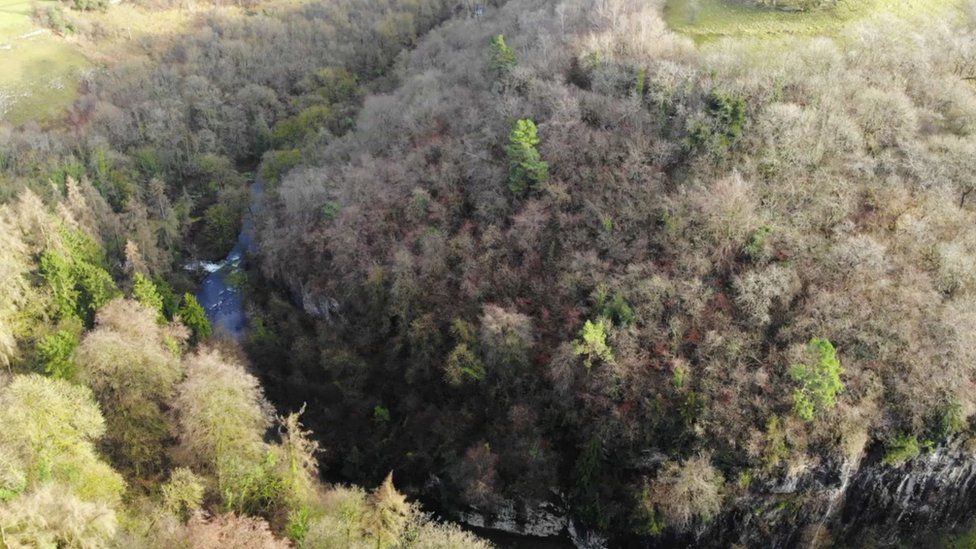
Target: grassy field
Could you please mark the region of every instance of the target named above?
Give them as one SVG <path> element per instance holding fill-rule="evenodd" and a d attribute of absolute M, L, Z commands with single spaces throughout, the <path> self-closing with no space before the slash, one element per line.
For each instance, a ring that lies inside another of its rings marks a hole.
<path fill-rule="evenodd" d="M 138 58 L 147 54 L 142 38 L 151 36 L 162 44 L 178 42 L 180 33 L 202 11 L 174 9 L 149 10 L 125 3 L 112 6 L 105 13 L 64 11 L 69 18 L 90 25 L 97 24 L 102 32 L 97 42 L 75 35 L 60 37 L 36 26 L 30 18 L 32 0 L 0 0 L 0 120 L 18 124 L 31 120 L 47 122 L 63 112 L 77 96 L 77 84 L 83 71 L 109 66 L 124 60 Z M 228 6 L 220 9 L 223 16 L 242 16 L 247 13 L 239 8 Z M 287 1 L 277 0 L 274 7 L 289 5 Z M 57 3 L 51 0 L 40 0 L 40 6 Z"/>
<path fill-rule="evenodd" d="M 665 17 L 670 26 L 677 31 L 690 36 L 699 43 L 730 36 L 759 38 L 789 35 L 833 35 L 848 23 L 876 14 L 886 12 L 902 18 L 929 17 L 942 13 L 959 4 L 959 0 L 840 0 L 836 8 L 803 12 L 753 8 L 731 3 L 726 0 L 668 0 L 665 9 Z"/>
<path fill-rule="evenodd" d="M 30 120 L 44 120 L 63 111 L 75 97 L 79 73 L 91 64 L 76 46 L 34 25 L 30 18 L 31 2 L 22 0 L 0 0 L 0 117 L 15 124 Z"/>

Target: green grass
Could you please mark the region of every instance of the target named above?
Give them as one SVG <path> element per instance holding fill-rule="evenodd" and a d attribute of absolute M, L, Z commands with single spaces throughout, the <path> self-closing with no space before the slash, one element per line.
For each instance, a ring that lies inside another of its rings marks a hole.
<path fill-rule="evenodd" d="M 699 43 L 705 42 L 724 37 L 744 37 L 763 38 L 794 35 L 804 36 L 833 35 L 849 23 L 869 16 L 886 12 L 901 18 L 932 17 L 948 10 L 959 4 L 959 0 L 840 0 L 837 6 L 830 9 L 807 11 L 788 11 L 757 8 L 734 4 L 726 0 L 668 0 L 665 9 L 665 18 L 672 29 L 689 36 Z"/>
<path fill-rule="evenodd" d="M 0 118 L 16 124 L 31 120 L 45 121 L 63 111 L 75 99 L 79 71 L 91 65 L 75 45 L 46 31 L 34 35 L 39 30 L 30 19 L 31 2 L 22 0 L 0 0 Z"/>
<path fill-rule="evenodd" d="M 29 19 L 30 9 L 30 2 L 23 0 L 0 0 L 0 40 L 5 40 L 9 37 L 14 36 L 30 31 L 33 26 Z"/>

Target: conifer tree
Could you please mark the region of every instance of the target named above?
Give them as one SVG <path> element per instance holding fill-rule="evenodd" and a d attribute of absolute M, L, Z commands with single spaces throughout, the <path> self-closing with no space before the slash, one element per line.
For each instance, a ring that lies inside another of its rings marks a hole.
<path fill-rule="evenodd" d="M 574 352 L 578 355 L 583 355 L 585 365 L 588 371 L 592 366 L 593 362 L 596 358 L 606 363 L 612 363 L 614 360 L 612 350 L 606 341 L 607 333 L 606 335 L 607 321 L 602 318 L 596 322 L 586 321 L 580 333 L 580 339 L 573 343 Z"/>
<path fill-rule="evenodd" d="M 543 183 L 548 182 L 548 163 L 543 161 L 536 147 L 540 142 L 537 133 L 537 127 L 531 119 L 519 119 L 510 133 L 509 144 L 506 149 L 509 158 L 510 172 L 508 184 L 511 191 L 517 195 L 521 195 Z"/>
<path fill-rule="evenodd" d="M 192 342 L 196 343 L 206 339 L 212 334 L 212 327 L 203 308 L 199 303 L 194 295 L 186 293 L 178 312 L 180 320 L 192 333 Z"/>
<path fill-rule="evenodd" d="M 407 524 L 410 508 L 404 495 L 398 492 L 393 484 L 391 471 L 380 486 L 371 494 L 369 499 L 370 509 L 366 518 L 366 528 L 375 539 L 377 549 L 391 546 L 398 540 Z"/>
<path fill-rule="evenodd" d="M 502 33 L 492 37 L 490 41 L 490 67 L 495 78 L 501 79 L 510 73 L 514 69 L 517 64 L 517 59 L 514 50 L 506 44 Z"/>
<path fill-rule="evenodd" d="M 157 319 L 161 322 L 165 322 L 163 298 L 157 289 L 153 281 L 141 273 L 137 272 L 133 278 L 133 296 L 136 300 L 157 313 Z"/>

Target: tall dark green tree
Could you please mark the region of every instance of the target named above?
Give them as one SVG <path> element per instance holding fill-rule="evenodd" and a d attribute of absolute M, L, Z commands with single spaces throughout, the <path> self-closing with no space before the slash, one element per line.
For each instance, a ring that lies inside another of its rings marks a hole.
<path fill-rule="evenodd" d="M 506 148 L 509 160 L 510 170 L 508 185 L 511 191 L 517 195 L 521 195 L 543 183 L 548 182 L 548 163 L 542 160 L 541 156 L 536 147 L 540 142 L 537 133 L 537 127 L 531 119 L 521 119 L 516 121 L 509 137 L 509 144 Z"/>
<path fill-rule="evenodd" d="M 517 59 L 514 50 L 506 44 L 503 34 L 499 34 L 491 38 L 490 43 L 490 68 L 495 78 L 501 79 L 506 76 L 514 69 L 517 64 Z"/>
<path fill-rule="evenodd" d="M 178 314 L 182 323 L 191 330 L 193 342 L 198 342 L 207 338 L 212 334 L 212 327 L 206 316 L 205 311 L 193 294 L 186 293 Z"/>

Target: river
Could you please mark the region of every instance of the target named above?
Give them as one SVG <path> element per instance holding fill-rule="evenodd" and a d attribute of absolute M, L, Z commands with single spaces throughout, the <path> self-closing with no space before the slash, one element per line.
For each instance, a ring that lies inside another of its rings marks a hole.
<path fill-rule="evenodd" d="M 196 292 L 196 296 L 216 332 L 229 336 L 236 341 L 240 340 L 246 330 L 246 319 L 241 288 L 232 283 L 231 275 L 242 268 L 247 255 L 255 252 L 254 216 L 260 209 L 264 186 L 259 176 L 250 185 L 249 207 L 245 214 L 237 241 L 224 260 L 218 263 L 210 263 L 197 261 L 186 265 L 188 270 L 205 270 L 208 274 Z"/>

